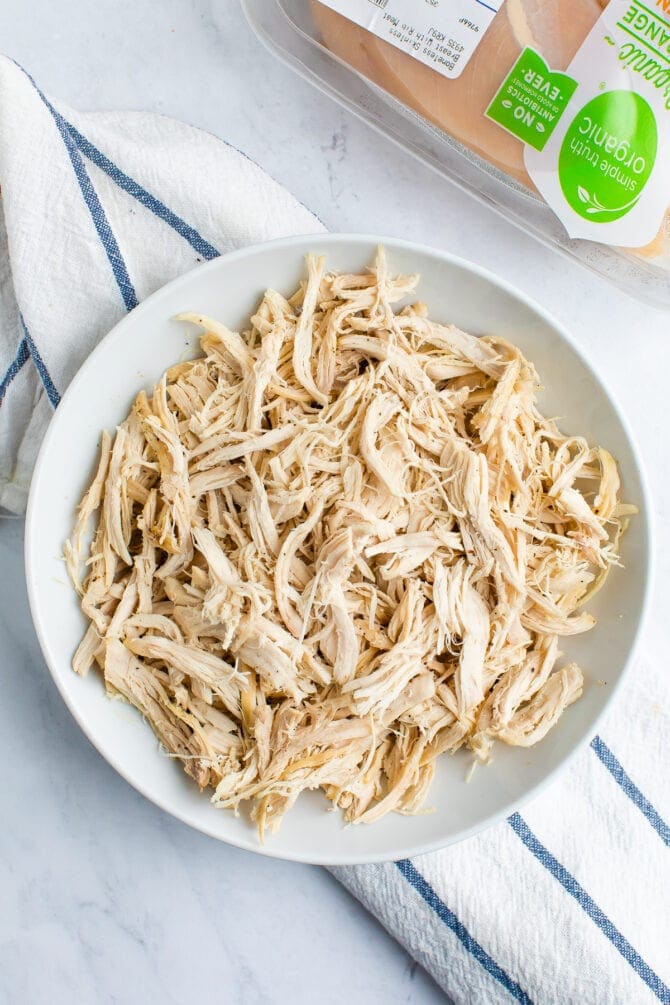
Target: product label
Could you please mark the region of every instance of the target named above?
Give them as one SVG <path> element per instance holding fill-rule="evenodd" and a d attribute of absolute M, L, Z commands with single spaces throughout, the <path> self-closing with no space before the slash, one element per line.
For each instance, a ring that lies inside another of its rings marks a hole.
<path fill-rule="evenodd" d="M 460 75 L 504 0 L 319 0 L 323 4 L 449 78 L 454 79 Z"/>
<path fill-rule="evenodd" d="M 485 113 L 525 143 L 524 160 L 530 177 L 573 238 L 586 238 L 609 244 L 640 247 L 654 240 L 670 202 L 670 0 L 651 0 L 647 5 L 635 0 L 611 0 L 564 74 L 552 73 L 537 53 L 526 48 Z"/>
<path fill-rule="evenodd" d="M 631 212 L 639 201 L 655 166 L 658 146 L 658 134 L 654 114 L 648 103 L 638 94 L 624 90 L 605 92 L 588 102 L 570 122 L 560 149 L 558 165 L 559 181 L 564 198 L 577 215 L 598 225 L 619 219 Z"/>
<path fill-rule="evenodd" d="M 485 113 L 509 132 L 537 150 L 542 150 L 551 136 L 577 86 L 577 81 L 565 74 L 551 71 L 540 55 L 530 48 L 525 48 Z"/>

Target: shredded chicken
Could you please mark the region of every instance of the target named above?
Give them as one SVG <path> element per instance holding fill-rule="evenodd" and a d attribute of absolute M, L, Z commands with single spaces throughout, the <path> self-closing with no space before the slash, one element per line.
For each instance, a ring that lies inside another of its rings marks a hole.
<path fill-rule="evenodd" d="M 414 814 L 424 803 L 439 754 L 465 747 L 486 762 L 496 740 L 523 747 L 539 741 L 582 692 L 583 674 L 575 664 L 560 665 L 559 638 L 590 629 L 595 620 L 579 607 L 599 588 L 618 557 L 618 541 L 633 507 L 620 504 L 617 465 L 609 453 L 577 436 L 566 436 L 538 411 L 536 371 L 515 347 L 495 337 L 479 338 L 428 318 L 425 304 L 409 303 L 419 277 L 390 275 L 382 248 L 372 269 L 362 275 L 329 274 L 321 257 L 307 256 L 307 279 L 288 300 L 269 289 L 243 335 L 198 314 L 179 315 L 202 328 L 202 356 L 169 369 L 149 399 L 142 391 L 113 439 L 103 433 L 100 462 L 64 556 L 90 624 L 72 662 L 77 674 L 97 663 L 109 692 L 138 707 L 161 742 L 218 806 L 236 809 L 247 800 L 261 833 L 275 827 L 303 789 L 320 788 L 349 821 L 375 821 L 391 810 Z M 84 549 L 92 518 L 96 523 L 89 550 Z"/>

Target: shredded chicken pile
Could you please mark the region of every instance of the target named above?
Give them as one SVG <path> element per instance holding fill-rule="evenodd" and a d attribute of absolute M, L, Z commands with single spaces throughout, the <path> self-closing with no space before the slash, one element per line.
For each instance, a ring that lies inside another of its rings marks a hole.
<path fill-rule="evenodd" d="M 307 278 L 289 300 L 269 289 L 243 336 L 201 315 L 183 314 L 178 319 L 202 327 L 202 357 L 171 367 L 149 397 L 142 391 L 113 439 L 103 433 L 100 463 L 64 552 L 89 627 L 73 659 L 77 674 L 97 663 L 109 693 L 136 705 L 167 749 L 220 807 L 234 808 L 249 800 L 260 831 L 275 826 L 303 789 L 320 788 L 349 821 L 376 821 L 391 810 L 414 814 L 426 798 L 439 754 L 466 746 L 485 762 L 495 740 L 526 747 L 540 740 L 582 691 L 582 671 L 573 663 L 557 666 L 559 637 L 589 630 L 595 619 L 578 609 L 597 591 L 614 562 L 628 507 L 620 505 L 617 466 L 608 451 L 561 432 L 537 411 L 537 373 L 516 348 L 498 338 L 479 338 L 429 319 L 423 303 L 392 309 L 415 290 L 418 276 L 392 277 L 381 248 L 373 269 L 359 276 L 327 273 L 323 257 L 307 256 Z M 81 569 L 91 516 L 97 523 L 82 582 Z"/>

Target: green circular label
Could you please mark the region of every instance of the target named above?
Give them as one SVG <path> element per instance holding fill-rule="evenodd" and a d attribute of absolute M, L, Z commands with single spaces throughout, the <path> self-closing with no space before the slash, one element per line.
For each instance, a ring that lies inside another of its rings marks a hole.
<path fill-rule="evenodd" d="M 633 92 L 618 90 L 603 93 L 590 101 L 579 111 L 567 130 L 559 156 L 559 179 L 564 196 L 571 208 L 583 218 L 595 223 L 607 223 L 619 219 L 635 206 L 653 169 L 657 153 L 658 135 L 654 113 L 645 99 Z"/>

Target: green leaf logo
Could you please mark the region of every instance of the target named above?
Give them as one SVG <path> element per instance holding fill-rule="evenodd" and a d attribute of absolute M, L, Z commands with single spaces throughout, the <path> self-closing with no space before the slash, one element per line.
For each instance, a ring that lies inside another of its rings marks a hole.
<path fill-rule="evenodd" d="M 606 92 L 589 101 L 577 114 L 568 128 L 559 155 L 559 178 L 563 195 L 570 206 L 578 215 L 595 223 L 607 223 L 618 219 L 630 211 L 638 201 L 654 167 L 658 145 L 657 124 L 651 108 L 644 98 L 633 92 L 620 90 Z"/>

